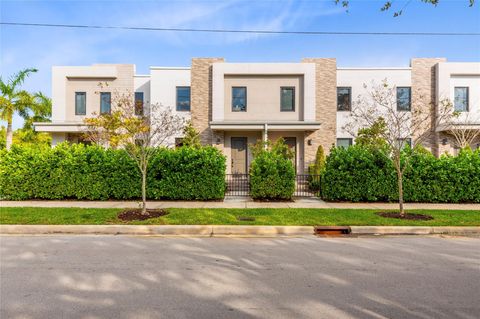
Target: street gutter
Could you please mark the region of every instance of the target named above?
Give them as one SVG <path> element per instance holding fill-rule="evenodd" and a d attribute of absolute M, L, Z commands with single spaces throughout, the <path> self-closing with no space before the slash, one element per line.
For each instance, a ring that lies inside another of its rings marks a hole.
<path fill-rule="evenodd" d="M 314 236 L 314 226 L 260 226 L 216 225 L 0 225 L 0 235 L 73 235 L 129 235 L 162 236 L 207 237 L 297 237 Z M 480 236 L 480 227 L 447 227 L 435 226 L 431 227 L 419 226 L 350 226 L 351 231 L 350 235 L 356 236 L 367 235 L 442 235 Z"/>

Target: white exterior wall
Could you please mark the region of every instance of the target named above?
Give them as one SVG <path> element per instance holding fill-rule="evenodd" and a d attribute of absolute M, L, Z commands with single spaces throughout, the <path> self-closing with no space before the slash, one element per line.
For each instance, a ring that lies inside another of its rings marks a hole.
<path fill-rule="evenodd" d="M 164 107 L 170 107 L 174 113 L 181 116 L 186 120 L 190 120 L 191 116 L 191 112 L 180 111 L 180 112 L 176 111 L 176 86 L 190 86 L 190 68 L 186 68 L 180 67 L 181 68 L 169 67 L 150 67 L 150 104 L 158 104 Z M 169 146 L 173 146 L 175 141 L 175 137 L 183 137 L 180 133 L 179 135 L 174 137 L 167 142 Z"/>
<path fill-rule="evenodd" d="M 461 62 L 444 62 L 437 65 L 437 74 L 438 78 L 437 83 L 437 88 L 438 92 L 437 99 L 437 103 L 439 103 L 444 99 L 449 99 L 453 104 L 454 100 L 454 87 L 469 87 L 469 112 L 465 112 L 458 117 L 458 122 L 461 123 L 468 119 L 468 123 L 476 122 L 480 123 L 480 63 L 476 62 L 465 63 Z"/>
<path fill-rule="evenodd" d="M 364 95 L 369 94 L 368 89 L 372 87 L 372 84 L 377 85 L 386 80 L 390 86 L 411 87 L 411 68 L 380 68 L 376 69 L 370 68 L 337 68 L 337 87 L 351 87 L 351 92 L 352 106 L 359 95 Z M 336 132 L 337 138 L 355 138 L 343 129 L 344 126 L 352 121 L 350 114 L 352 112 L 344 111 L 337 111 L 337 130 Z M 364 85 L 368 85 L 367 89 L 364 88 Z"/>

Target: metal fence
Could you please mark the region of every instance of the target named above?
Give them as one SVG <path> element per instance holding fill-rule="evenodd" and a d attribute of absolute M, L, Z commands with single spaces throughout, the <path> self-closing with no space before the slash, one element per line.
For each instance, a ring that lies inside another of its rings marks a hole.
<path fill-rule="evenodd" d="M 226 189 L 225 196 L 249 196 L 250 189 L 249 180 L 249 174 L 227 174 L 226 177 Z"/>
<path fill-rule="evenodd" d="M 320 175 L 300 174 L 295 176 L 295 186 L 294 197 L 314 197 L 319 196 L 320 186 Z M 250 189 L 249 180 L 249 174 L 226 174 L 226 189 L 225 196 L 249 196 Z"/>
<path fill-rule="evenodd" d="M 295 178 L 295 188 L 294 197 L 314 197 L 319 196 L 320 188 L 320 175 L 298 174 Z"/>

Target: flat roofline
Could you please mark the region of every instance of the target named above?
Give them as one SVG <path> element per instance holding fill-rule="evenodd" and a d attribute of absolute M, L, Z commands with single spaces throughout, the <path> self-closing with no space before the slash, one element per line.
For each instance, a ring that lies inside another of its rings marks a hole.
<path fill-rule="evenodd" d="M 148 74 L 135 74 L 134 77 L 150 77 L 150 75 Z"/>
<path fill-rule="evenodd" d="M 337 70 L 410 70 L 413 68 L 409 67 L 337 67 Z"/>
<path fill-rule="evenodd" d="M 153 70 L 189 70 L 192 68 L 188 67 L 174 67 L 158 66 L 151 66 L 150 69 Z"/>

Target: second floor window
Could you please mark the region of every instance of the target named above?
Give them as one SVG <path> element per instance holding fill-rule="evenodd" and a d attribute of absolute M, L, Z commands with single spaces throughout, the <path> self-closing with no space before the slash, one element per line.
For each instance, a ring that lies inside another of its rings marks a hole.
<path fill-rule="evenodd" d="M 337 145 L 335 146 L 340 147 L 347 148 L 353 144 L 353 139 L 351 138 L 337 138 Z"/>
<path fill-rule="evenodd" d="M 291 111 L 295 111 L 295 87 L 281 87 L 281 111 L 285 111 L 286 112 Z"/>
<path fill-rule="evenodd" d="M 86 115 L 86 92 L 75 92 L 75 115 Z"/>
<path fill-rule="evenodd" d="M 176 90 L 176 110 L 179 111 L 190 111 L 190 87 L 177 87 Z"/>
<path fill-rule="evenodd" d="M 247 91 L 246 87 L 232 87 L 232 111 L 237 112 L 245 112 L 247 107 Z"/>
<path fill-rule="evenodd" d="M 469 92 L 468 87 L 455 87 L 454 90 L 454 110 L 458 112 L 468 112 L 469 108 Z"/>
<path fill-rule="evenodd" d="M 101 92 L 100 95 L 100 113 L 103 114 L 107 114 L 111 112 L 111 93 L 109 92 Z"/>
<path fill-rule="evenodd" d="M 337 111 L 351 111 L 351 88 L 349 87 L 338 87 L 337 90 Z"/>
<path fill-rule="evenodd" d="M 409 87 L 398 87 L 397 86 L 396 91 L 397 111 L 410 111 L 411 109 L 411 88 Z"/>
<path fill-rule="evenodd" d="M 135 115 L 143 115 L 144 109 L 144 93 L 142 92 L 135 92 L 135 98 L 134 102 L 135 106 Z"/>

